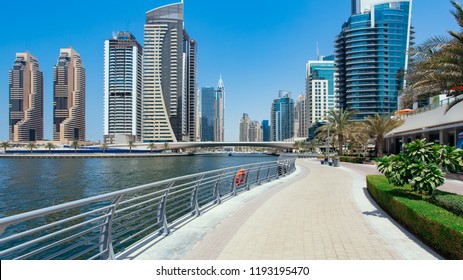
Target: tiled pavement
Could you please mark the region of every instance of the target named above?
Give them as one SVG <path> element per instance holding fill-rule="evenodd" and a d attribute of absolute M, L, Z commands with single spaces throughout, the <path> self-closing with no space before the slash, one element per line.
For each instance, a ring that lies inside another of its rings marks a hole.
<path fill-rule="evenodd" d="M 154 246 L 147 245 L 123 258 L 132 259 L 219 259 L 236 260 L 257 259 L 261 260 L 274 259 L 296 260 L 309 259 L 318 259 L 322 260 L 335 259 L 375 260 L 380 259 L 435 259 L 440 257 L 392 221 L 382 210 L 378 209 L 366 193 L 365 186 L 364 171 L 351 168 L 349 164 L 338 168 L 321 165 L 319 161 L 306 159 L 297 161 L 298 169 L 295 173 L 278 181 L 263 185 L 224 203 L 194 220 Z"/>

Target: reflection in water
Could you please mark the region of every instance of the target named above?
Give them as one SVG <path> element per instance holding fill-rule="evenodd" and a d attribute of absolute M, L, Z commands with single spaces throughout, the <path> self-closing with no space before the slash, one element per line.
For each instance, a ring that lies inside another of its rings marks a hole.
<path fill-rule="evenodd" d="M 7 216 L 83 198 L 175 177 L 216 169 L 252 163 L 275 160 L 275 157 L 256 154 L 252 156 L 235 154 L 231 157 L 226 154 L 208 155 L 141 158 L 94 158 L 86 159 L 82 158 L 70 159 L 0 159 L 0 217 Z"/>

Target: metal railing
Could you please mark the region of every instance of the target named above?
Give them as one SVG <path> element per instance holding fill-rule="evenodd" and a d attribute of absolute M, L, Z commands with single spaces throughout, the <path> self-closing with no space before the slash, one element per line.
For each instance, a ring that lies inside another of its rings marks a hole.
<path fill-rule="evenodd" d="M 113 259 L 131 245 L 153 234 L 161 236 L 169 234 L 173 228 L 181 226 L 185 222 L 198 216 L 204 211 L 251 188 L 293 172 L 295 168 L 295 157 L 284 156 L 275 161 L 233 167 L 179 177 L 79 200 L 28 212 L 0 219 L 0 259 Z"/>

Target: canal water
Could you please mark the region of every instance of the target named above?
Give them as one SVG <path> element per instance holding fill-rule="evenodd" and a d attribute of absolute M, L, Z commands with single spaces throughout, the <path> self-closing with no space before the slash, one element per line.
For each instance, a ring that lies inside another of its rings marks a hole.
<path fill-rule="evenodd" d="M 9 216 L 20 213 L 92 196 L 132 187 L 157 181 L 200 172 L 253 163 L 276 160 L 277 157 L 259 154 L 234 154 L 230 156 L 226 154 L 139 158 L 83 158 L 61 159 L 0 159 L 0 217 Z"/>

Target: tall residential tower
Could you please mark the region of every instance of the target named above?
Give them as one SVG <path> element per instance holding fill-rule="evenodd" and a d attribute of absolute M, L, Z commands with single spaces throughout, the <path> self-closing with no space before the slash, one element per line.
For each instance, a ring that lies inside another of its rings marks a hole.
<path fill-rule="evenodd" d="M 111 39 L 105 40 L 104 47 L 104 135 L 105 143 L 111 144 L 118 143 L 128 143 L 128 141 L 141 141 L 141 135 L 142 129 L 141 125 L 142 99 L 142 48 L 133 35 L 128 32 L 120 32 Z"/>
<path fill-rule="evenodd" d="M 291 98 L 291 92 L 282 90 L 279 90 L 279 98 L 275 99 L 272 104 L 271 113 L 271 141 L 283 141 L 294 137 L 294 102 Z"/>
<path fill-rule="evenodd" d="M 16 142 L 25 141 L 32 141 L 43 140 L 43 75 L 40 69 L 37 58 L 26 52 L 16 54 L 16 59 L 9 73 L 9 87 L 10 109 L 9 132 L 9 139 Z"/>
<path fill-rule="evenodd" d="M 307 62 L 306 69 L 306 90 L 307 104 L 308 126 L 310 126 L 314 123 L 322 119 L 326 116 L 328 111 L 335 108 L 335 90 L 334 86 L 335 76 L 335 69 L 334 62 L 331 57 L 325 57 L 318 60 L 312 60 Z"/>
<path fill-rule="evenodd" d="M 184 28 L 183 14 L 184 10 L 183 2 L 159 7 L 146 13 L 146 23 L 144 29 L 143 81 L 143 103 L 142 124 L 143 128 L 142 137 L 143 142 L 166 142 L 189 141 L 197 135 L 195 126 L 197 115 L 196 96 L 197 98 L 196 55 L 197 46 L 195 41 L 189 37 Z"/>
<path fill-rule="evenodd" d="M 54 89 L 53 134 L 54 141 L 59 141 L 60 143 L 67 144 L 75 140 L 82 141 L 86 141 L 85 120 L 85 70 L 80 55 L 72 48 L 64 48 L 60 50 L 58 61 L 54 68 Z"/>
<path fill-rule="evenodd" d="M 352 15 L 344 24 L 340 33 L 336 39 L 336 57 L 335 61 L 337 70 L 338 107 L 350 110 L 354 110 L 358 113 L 355 118 L 359 120 L 376 113 L 387 115 L 398 109 L 399 92 L 403 88 L 404 76 L 408 66 L 408 50 L 410 45 L 412 0 L 358 0 L 352 2 Z"/>

